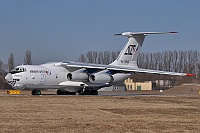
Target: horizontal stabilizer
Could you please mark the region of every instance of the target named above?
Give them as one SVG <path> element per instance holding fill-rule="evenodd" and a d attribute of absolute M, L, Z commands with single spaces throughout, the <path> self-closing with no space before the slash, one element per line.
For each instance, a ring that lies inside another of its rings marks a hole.
<path fill-rule="evenodd" d="M 124 32 L 119 34 L 113 34 L 116 36 L 120 35 L 123 36 L 129 36 L 138 35 L 142 35 L 155 34 L 175 34 L 179 32 Z"/>

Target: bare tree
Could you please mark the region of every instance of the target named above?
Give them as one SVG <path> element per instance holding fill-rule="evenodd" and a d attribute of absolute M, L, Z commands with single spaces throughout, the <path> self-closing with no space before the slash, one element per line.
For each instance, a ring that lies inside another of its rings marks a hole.
<path fill-rule="evenodd" d="M 32 51 L 28 50 L 26 51 L 26 55 L 24 59 L 24 65 L 32 65 L 31 52 Z"/>
<path fill-rule="evenodd" d="M 104 53 L 103 64 L 106 64 L 107 65 L 111 63 L 110 60 L 111 55 L 110 57 L 111 53 L 108 51 L 104 51 Z"/>
<path fill-rule="evenodd" d="M 112 62 L 116 60 L 120 52 L 119 51 L 117 52 L 112 51 L 111 55 L 111 59 L 110 62 Z"/>
<path fill-rule="evenodd" d="M 2 75 L 4 80 L 4 77 L 7 72 L 6 71 L 8 66 L 6 65 L 8 64 L 4 64 L 3 61 L 0 60 L 0 75 L 2 78 Z"/>
<path fill-rule="evenodd" d="M 11 52 L 9 59 L 8 57 L 8 68 L 10 72 L 14 67 L 14 56 Z"/>
<path fill-rule="evenodd" d="M 81 54 L 79 58 L 79 62 L 81 62 L 86 63 L 87 61 L 87 60 L 84 54 Z"/>
<path fill-rule="evenodd" d="M 98 64 L 103 64 L 103 52 L 99 51 L 101 52 L 98 52 L 98 58 L 97 61 L 98 59 Z"/>
<path fill-rule="evenodd" d="M 90 51 L 85 54 L 81 54 L 79 58 L 79 60 L 80 62 L 91 63 L 105 64 L 109 64 L 113 62 L 117 57 L 119 53 L 120 52 L 115 52 L 103 51 L 105 52 L 100 51 L 98 52 L 94 51 Z"/>
<path fill-rule="evenodd" d="M 0 59 L 0 72 L 1 76 L 4 70 L 4 64 Z"/>

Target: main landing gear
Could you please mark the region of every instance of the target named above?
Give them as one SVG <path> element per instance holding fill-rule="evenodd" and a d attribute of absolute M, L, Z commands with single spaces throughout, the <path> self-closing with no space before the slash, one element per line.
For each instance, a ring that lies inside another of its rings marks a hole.
<path fill-rule="evenodd" d="M 72 92 L 64 91 L 58 89 L 57 91 L 57 95 L 76 95 L 76 92 Z"/>
<path fill-rule="evenodd" d="M 98 91 L 96 90 L 82 90 L 77 93 L 80 95 L 98 95 Z"/>
<path fill-rule="evenodd" d="M 82 90 L 77 93 L 80 95 L 98 95 L 98 91 L 96 90 Z M 71 92 L 60 90 L 58 88 L 57 93 L 57 95 L 76 95 L 76 92 Z M 32 90 L 32 95 L 41 95 L 41 91 L 36 89 Z"/>
<path fill-rule="evenodd" d="M 36 89 L 32 90 L 32 95 L 41 95 L 41 91 Z"/>

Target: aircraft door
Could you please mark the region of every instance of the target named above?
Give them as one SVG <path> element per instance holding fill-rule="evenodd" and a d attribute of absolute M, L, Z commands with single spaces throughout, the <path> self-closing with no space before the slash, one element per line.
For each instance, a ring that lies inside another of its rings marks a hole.
<path fill-rule="evenodd" d="M 41 77 L 40 84 L 44 84 L 46 80 L 46 75 L 45 74 L 41 74 Z"/>

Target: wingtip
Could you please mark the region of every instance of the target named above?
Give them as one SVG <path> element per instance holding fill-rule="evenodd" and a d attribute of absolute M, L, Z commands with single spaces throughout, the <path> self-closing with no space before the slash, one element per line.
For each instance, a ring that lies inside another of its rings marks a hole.
<path fill-rule="evenodd" d="M 195 74 L 186 74 L 186 76 L 198 76 Z"/>
<path fill-rule="evenodd" d="M 114 34 L 114 36 L 118 36 L 123 34 Z"/>
<path fill-rule="evenodd" d="M 177 34 L 179 32 L 168 32 L 171 34 Z"/>

